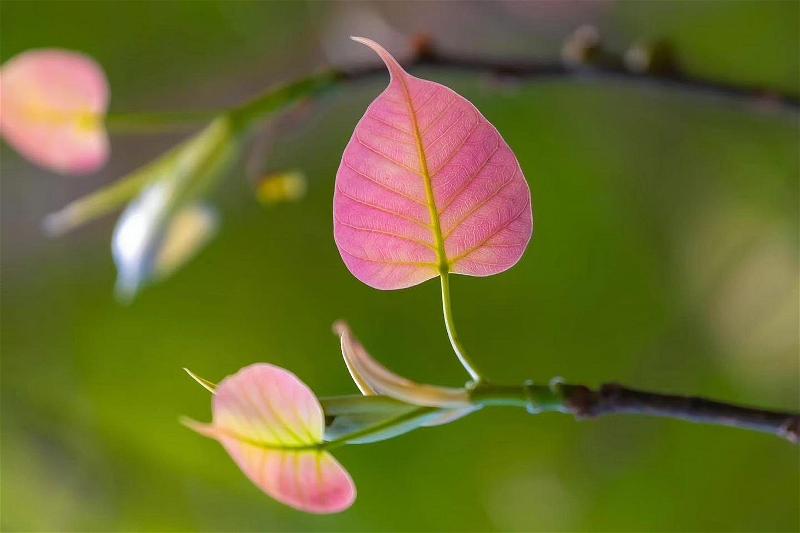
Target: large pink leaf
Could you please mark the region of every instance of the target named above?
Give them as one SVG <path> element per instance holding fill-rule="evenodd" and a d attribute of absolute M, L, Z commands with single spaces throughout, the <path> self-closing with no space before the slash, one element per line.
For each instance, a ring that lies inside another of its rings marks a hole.
<path fill-rule="evenodd" d="M 354 502 L 356 492 L 354 484 L 348 473 L 333 457 L 319 446 L 323 442 L 324 415 L 318 400 L 306 385 L 290 372 L 270 364 L 256 364 L 245 368 L 222 381 L 215 390 L 212 424 L 202 424 L 192 421 L 186 422 L 190 427 L 203 434 L 219 441 L 250 480 L 269 495 L 281 502 L 304 511 L 316 513 L 330 513 L 344 510 Z"/>
<path fill-rule="evenodd" d="M 390 85 L 372 103 L 358 124 L 345 150 L 337 174 L 334 201 L 334 236 L 343 260 L 354 275 L 366 284 L 379 289 L 397 289 L 412 286 L 445 272 L 482 276 L 496 274 L 513 266 L 522 255 L 532 234 L 532 215 L 529 189 L 516 157 L 498 132 L 470 102 L 447 87 L 409 75 L 385 49 L 369 39 L 353 38 L 373 49 L 385 63 L 390 73 Z"/>

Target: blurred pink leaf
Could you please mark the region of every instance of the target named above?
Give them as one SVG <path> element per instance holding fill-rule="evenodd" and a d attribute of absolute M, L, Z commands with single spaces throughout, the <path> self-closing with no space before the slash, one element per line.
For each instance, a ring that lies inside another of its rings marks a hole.
<path fill-rule="evenodd" d="M 391 80 L 386 90 L 371 104 L 358 124 L 345 150 L 337 174 L 334 201 L 334 236 L 345 264 L 359 280 L 377 289 L 397 289 L 412 286 L 446 272 L 486 277 L 507 270 L 520 259 L 532 234 L 532 214 L 529 188 L 514 154 L 498 132 L 469 101 L 442 85 L 410 76 L 378 43 L 362 38 L 353 38 L 375 50 L 389 69 Z"/>
<path fill-rule="evenodd" d="M 330 454 L 321 448 L 325 426 L 323 410 L 313 392 L 291 372 L 269 364 L 254 364 L 225 379 L 217 386 L 213 400 L 213 421 L 210 425 L 186 420 L 187 425 L 201 434 L 219 441 L 250 480 L 270 496 L 283 503 L 303 511 L 314 513 L 332 513 L 344 510 L 352 505 L 356 495 L 354 483 L 344 468 Z"/>
<path fill-rule="evenodd" d="M 5 63 L 0 70 L 0 131 L 4 139 L 25 157 L 38 164 L 54 171 L 67 174 L 88 174 L 102 167 L 109 155 L 109 141 L 103 124 L 109 97 L 108 83 L 101 68 L 94 60 L 80 53 L 55 49 L 43 49 L 24 52 Z"/>

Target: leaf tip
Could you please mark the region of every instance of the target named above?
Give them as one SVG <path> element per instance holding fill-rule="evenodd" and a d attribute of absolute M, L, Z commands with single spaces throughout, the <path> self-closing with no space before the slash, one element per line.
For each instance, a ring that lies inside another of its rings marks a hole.
<path fill-rule="evenodd" d="M 207 390 L 213 394 L 215 393 L 216 389 L 216 384 L 199 376 L 187 368 L 185 367 L 182 369 L 193 379 L 199 384 Z"/>
<path fill-rule="evenodd" d="M 345 320 L 339 319 L 334 322 L 331 327 L 332 332 L 334 335 L 341 336 L 348 331 L 349 331 L 349 327 Z"/>
<path fill-rule="evenodd" d="M 73 226 L 71 214 L 68 209 L 65 209 L 46 215 L 41 224 L 41 228 L 44 234 L 48 237 L 58 237 L 69 231 Z"/>
<path fill-rule="evenodd" d="M 178 421 L 184 426 L 204 436 L 211 438 L 216 438 L 216 434 L 212 425 L 199 422 L 195 420 L 185 416 L 181 416 Z"/>
<path fill-rule="evenodd" d="M 405 73 L 405 71 L 396 60 L 385 48 L 375 41 L 366 37 L 352 36 L 350 38 L 354 41 L 363 44 L 373 50 L 381 59 L 386 65 L 392 77 L 395 73 Z"/>

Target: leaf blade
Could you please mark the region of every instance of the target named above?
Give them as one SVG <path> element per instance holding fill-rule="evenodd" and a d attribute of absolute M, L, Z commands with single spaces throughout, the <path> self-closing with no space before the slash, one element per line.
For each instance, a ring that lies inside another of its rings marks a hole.
<path fill-rule="evenodd" d="M 246 476 L 260 489 L 278 501 L 302 511 L 318 514 L 336 513 L 344 510 L 351 506 L 356 496 L 355 484 L 347 472 L 330 453 L 317 450 L 291 451 L 266 449 L 234 438 L 220 437 L 220 442 Z"/>
<path fill-rule="evenodd" d="M 334 235 L 343 260 L 353 274 L 364 283 L 379 289 L 397 289 L 412 286 L 446 272 L 478 276 L 492 275 L 508 269 L 518 261 L 530 240 L 533 224 L 529 189 L 516 157 L 497 131 L 470 102 L 443 85 L 411 76 L 378 43 L 362 38 L 353 39 L 374 49 L 390 71 L 390 84 L 371 104 L 358 124 L 344 152 L 338 172 L 334 204 Z"/>
<path fill-rule="evenodd" d="M 322 407 L 312 391 L 290 371 L 268 364 L 253 364 L 224 379 L 214 390 L 212 424 L 204 424 L 185 418 L 182 423 L 200 434 L 219 441 L 246 476 L 264 492 L 279 501 L 303 511 L 314 513 L 331 513 L 341 511 L 352 505 L 356 496 L 355 485 L 346 470 L 322 447 L 325 425 Z M 205 387 L 207 382 L 198 380 Z"/>

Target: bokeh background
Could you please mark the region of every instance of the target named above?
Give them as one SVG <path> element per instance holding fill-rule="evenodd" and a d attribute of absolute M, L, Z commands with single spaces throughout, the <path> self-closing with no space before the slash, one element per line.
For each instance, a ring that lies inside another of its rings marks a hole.
<path fill-rule="evenodd" d="M 356 121 L 386 81 L 377 79 L 328 95 L 293 126 L 277 127 L 270 151 L 238 167 L 212 197 L 224 214 L 221 232 L 206 250 L 174 277 L 145 291 L 129 306 L 115 302 L 110 244 L 113 216 L 54 240 L 40 233 L 42 216 L 149 160 L 182 137 L 178 135 L 114 135 L 112 161 L 100 174 L 86 178 L 59 177 L 33 167 L 2 146 L 2 529 L 12 531 L 798 531 L 799 469 L 798 449 L 769 435 L 655 419 L 615 418 L 579 423 L 562 415 L 529 416 L 519 410 L 488 410 L 446 427 L 421 430 L 392 441 L 337 451 L 359 486 L 358 503 L 342 515 L 306 516 L 268 499 L 246 480 L 219 446 L 178 425 L 179 415 L 209 418 L 209 396 L 180 370 L 184 365 L 215 381 L 256 360 L 291 368 L 321 395 L 355 393 L 329 328 L 333 320 L 345 317 L 375 356 L 398 372 L 426 382 L 460 384 L 465 376 L 449 349 L 441 322 L 436 283 L 384 294 L 357 282 L 343 266 L 331 237 L 331 197 L 340 154 Z M 698 393 L 739 403 L 798 409 L 798 193 L 800 130 L 796 113 L 676 92 L 612 83 L 537 81 L 514 85 L 480 76 L 426 70 L 422 75 L 448 84 L 474 101 L 515 150 L 533 190 L 537 232 L 521 264 L 493 279 L 454 279 L 455 310 L 463 340 L 491 377 L 511 382 L 560 376 L 589 385 L 611 380 L 660 391 Z M 0 6 L 0 57 L 3 61 L 28 48 L 53 46 L 81 50 L 97 58 L 111 79 L 113 111 L 213 108 L 241 101 L 272 83 L 291 79 L 325 65 L 369 59 L 347 35 L 368 34 L 401 53 L 412 35 L 425 31 L 447 51 L 511 58 L 557 58 L 564 38 L 580 24 L 595 24 L 611 49 L 620 52 L 639 40 L 668 39 L 688 73 L 720 80 L 800 92 L 800 9 L 795 1 L 386 3 L 182 2 L 4 2 Z M 301 169 L 309 178 L 304 201 L 265 207 L 254 200 L 253 177 L 264 170 Z"/>

